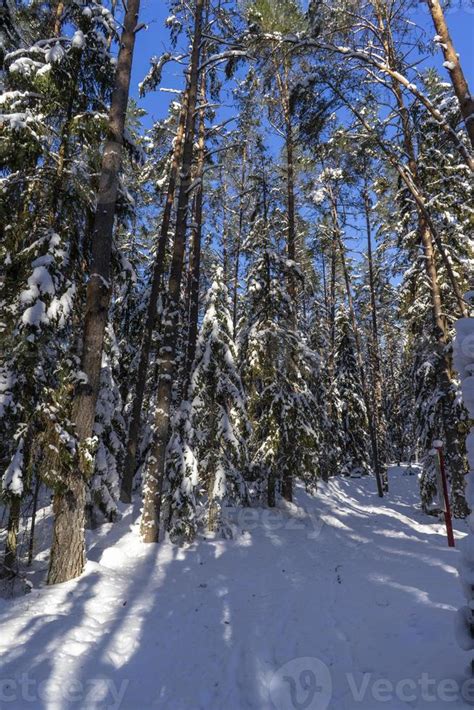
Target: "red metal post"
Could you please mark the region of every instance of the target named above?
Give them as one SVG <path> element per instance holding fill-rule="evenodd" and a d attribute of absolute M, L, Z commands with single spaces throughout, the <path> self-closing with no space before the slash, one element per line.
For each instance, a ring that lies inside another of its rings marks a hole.
<path fill-rule="evenodd" d="M 448 542 L 448 547 L 455 547 L 455 541 L 453 531 L 451 510 L 450 507 L 449 496 L 445 464 L 444 455 L 442 447 L 442 443 L 437 441 L 434 445 L 436 452 L 437 450 L 439 466 L 441 474 L 444 503 L 444 513 Z"/>

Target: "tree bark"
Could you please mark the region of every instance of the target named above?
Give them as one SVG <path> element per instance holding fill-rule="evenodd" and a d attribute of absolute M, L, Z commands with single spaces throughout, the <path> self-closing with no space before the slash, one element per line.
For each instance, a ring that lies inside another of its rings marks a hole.
<path fill-rule="evenodd" d="M 198 329 L 201 252 L 202 222 L 202 196 L 197 193 L 193 202 L 193 223 L 190 240 L 191 240 L 187 278 L 185 305 L 184 309 L 186 318 L 185 327 L 186 337 L 184 345 L 185 350 L 182 386 L 182 393 L 183 399 L 187 399 L 196 348 Z"/>
<path fill-rule="evenodd" d="M 329 262 L 329 284 L 325 284 L 325 312 L 329 335 L 329 350 L 327 366 L 327 381 L 330 387 L 334 381 L 335 363 L 336 330 L 335 326 L 336 306 L 336 250 L 334 240 L 332 240 L 330 245 Z M 334 424 L 337 420 L 337 413 L 335 409 L 333 399 L 329 396 L 326 402 L 328 419 Z M 329 476 L 337 474 L 336 462 L 334 458 L 330 456 L 330 463 L 324 469 L 322 475 L 324 480 L 329 480 Z M 326 269 L 324 251 L 325 247 L 323 247 L 322 258 L 323 256 L 323 266 L 324 280 L 326 283 L 326 277 L 325 273 Z M 328 439 L 332 440 L 332 431 L 328 431 Z"/>
<path fill-rule="evenodd" d="M 454 90 L 459 102 L 461 112 L 472 147 L 474 148 L 474 98 L 471 94 L 458 57 L 453 44 L 445 18 L 443 10 L 439 0 L 427 0 L 428 5 L 436 33 L 440 38 L 439 45 L 442 50 L 445 62 L 445 66 L 449 73 Z"/>
<path fill-rule="evenodd" d="M 82 574 L 85 562 L 84 538 L 87 467 L 85 462 L 93 429 L 99 386 L 103 343 L 111 294 L 111 262 L 113 229 L 122 153 L 123 139 L 137 24 L 140 4 L 140 0 L 129 0 L 124 21 L 108 124 L 108 139 L 104 148 L 92 243 L 92 255 L 89 280 L 87 286 L 86 307 L 84 323 L 81 368 L 88 380 L 76 390 L 73 405 L 72 420 L 75 426 L 79 447 L 78 461 L 75 468 L 64 473 L 63 485 L 55 494 L 53 503 L 54 525 L 48 580 L 48 584 L 61 583 Z"/>
<path fill-rule="evenodd" d="M 232 314 L 233 320 L 233 336 L 235 341 L 237 334 L 238 302 L 239 276 L 240 270 L 240 258 L 241 254 L 243 230 L 244 212 L 245 169 L 246 153 L 246 144 L 242 143 L 242 156 L 239 204 L 239 216 L 237 240 L 235 246 L 233 277 L 233 310 Z"/>
<path fill-rule="evenodd" d="M 295 206 L 294 175 L 294 148 L 293 131 L 291 118 L 290 103 L 288 81 L 288 69 L 286 65 L 284 67 L 284 78 L 277 70 L 277 79 L 282 103 L 285 126 L 285 142 L 287 162 L 287 249 L 288 259 L 292 262 L 296 262 L 296 229 Z M 281 492 L 284 499 L 291 502 L 293 498 L 293 477 L 290 470 L 286 469 L 282 482 Z M 294 275 L 291 271 L 288 277 L 288 292 L 293 302 L 293 307 L 296 308 L 296 285 L 294 279 Z"/>
<path fill-rule="evenodd" d="M 329 299 L 329 309 L 328 314 L 330 337 L 329 371 L 331 380 L 334 373 L 335 354 L 336 346 L 336 330 L 335 326 L 336 312 L 336 251 L 335 244 L 331 243 L 330 264 L 330 276 Z"/>
<path fill-rule="evenodd" d="M 160 362 L 161 368 L 158 386 L 155 421 L 155 435 L 144 487 L 144 502 L 140 528 L 141 536 L 144 542 L 151 543 L 159 540 L 162 489 L 165 470 L 166 448 L 168 442 L 172 391 L 174 375 L 178 328 L 180 293 L 185 249 L 188 209 L 190 194 L 198 86 L 204 0 L 196 0 L 194 13 L 195 21 L 189 81 L 189 91 L 181 173 L 182 177 L 179 191 L 175 234 L 171 267 L 168 288 L 168 300 L 163 322 L 164 331 L 162 344 L 160 348 Z"/>
<path fill-rule="evenodd" d="M 61 32 L 63 15 L 65 7 L 65 3 L 64 0 L 58 0 L 54 13 L 53 35 L 58 38 Z"/>
<path fill-rule="evenodd" d="M 367 186 L 363 192 L 364 208 L 365 212 L 367 241 L 367 253 L 369 272 L 369 282 L 371 313 L 371 360 L 372 382 L 372 411 L 374 435 L 376 441 L 377 463 L 383 483 L 384 490 L 388 491 L 388 482 L 383 472 L 380 460 L 380 443 L 384 438 L 381 425 L 381 409 L 382 397 L 381 364 L 379 345 L 378 324 L 377 310 L 375 292 L 375 281 L 373 264 L 372 243 L 372 232 L 370 218 L 370 200 Z"/>
<path fill-rule="evenodd" d="M 174 153 L 169 176 L 167 196 L 162 219 L 160 232 L 152 279 L 143 339 L 140 354 L 140 358 L 137 371 L 137 379 L 130 420 L 121 489 L 121 501 L 130 504 L 132 497 L 133 480 L 136 468 L 136 458 L 141 419 L 151 346 L 156 323 L 157 307 L 157 302 L 162 284 L 167 244 L 173 206 L 179 174 L 178 174 L 182 153 L 187 111 L 187 99 L 188 93 L 186 89 L 183 99 L 176 136 Z"/>
<path fill-rule="evenodd" d="M 188 337 L 186 345 L 184 397 L 186 398 L 195 355 L 198 327 L 201 248 L 203 204 L 203 181 L 205 153 L 205 113 L 206 91 L 206 74 L 204 69 L 201 74 L 201 85 L 200 90 L 202 107 L 199 112 L 199 125 L 198 134 L 196 179 L 200 181 L 196 191 L 192 236 L 190 282 L 190 299 Z"/>
<path fill-rule="evenodd" d="M 288 225 L 287 248 L 288 258 L 292 261 L 296 261 L 296 235 L 295 212 L 294 172 L 294 148 L 292 127 L 290 115 L 288 116 L 286 128 L 287 173 L 287 195 Z M 289 288 L 290 294 L 294 300 L 296 296 L 294 280 L 290 279 Z"/>
<path fill-rule="evenodd" d="M 205 152 L 205 122 L 204 109 L 201 109 L 200 114 L 198 146 L 198 156 L 197 179 L 201 179 L 201 183 L 198 187 L 195 199 L 194 222 L 192 233 L 192 246 L 190 276 L 190 301 L 188 334 L 186 346 L 185 371 L 185 382 L 183 390 L 183 394 L 186 398 L 189 385 L 196 349 L 198 326 L 201 252 L 203 201 L 203 187 L 202 183 Z M 205 92 L 205 80 L 204 78 L 201 87 Z"/>

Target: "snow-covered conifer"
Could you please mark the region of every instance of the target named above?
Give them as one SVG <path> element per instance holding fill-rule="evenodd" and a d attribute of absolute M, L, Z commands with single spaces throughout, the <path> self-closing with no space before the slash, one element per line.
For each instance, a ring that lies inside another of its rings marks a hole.
<path fill-rule="evenodd" d="M 348 475 L 355 473 L 368 473 L 371 467 L 368 433 L 367 411 L 362 388 L 360 370 L 356 353 L 356 345 L 347 310 L 342 306 L 339 310 L 336 318 L 337 346 L 335 358 L 335 382 L 340 403 L 341 449 L 341 473 Z"/>
<path fill-rule="evenodd" d="M 474 637 L 473 633 L 474 625 L 474 547 L 473 543 L 474 533 L 473 517 L 472 512 L 468 519 L 469 533 L 461 543 L 461 560 L 459 568 L 462 585 L 468 604 L 458 610 L 456 625 L 458 643 L 465 650 L 474 650 Z M 456 322 L 456 335 L 454 347 L 454 365 L 460 377 L 464 404 L 472 421 L 474 417 L 474 318 L 465 317 Z M 474 425 L 467 436 L 467 450 L 469 470 L 466 476 L 466 494 L 467 504 L 471 510 L 474 510 Z M 467 295 L 467 299 L 474 305 L 474 290 L 470 290 Z"/>
<path fill-rule="evenodd" d="M 309 385 L 319 358 L 310 348 L 303 334 L 295 329 L 294 304 L 285 286 L 289 283 L 288 271 L 292 271 L 291 280 L 297 278 L 296 266 L 276 252 L 268 226 L 263 220 L 258 220 L 247 240 L 247 247 L 250 251 L 251 264 L 247 280 L 246 315 L 239 338 L 241 345 L 242 376 L 248 395 L 249 413 L 253 427 L 250 446 L 253 477 L 257 496 L 273 507 L 280 493 L 288 500 L 292 499 L 294 477 L 315 482 L 319 470 L 318 429 L 315 416 L 319 408 Z M 277 214 L 273 226 L 277 230 Z"/>
<path fill-rule="evenodd" d="M 175 488 L 173 507 L 176 518 L 175 533 L 193 528 L 206 517 L 208 530 L 226 532 L 225 507 L 229 505 L 241 505 L 247 501 L 246 477 L 247 471 L 247 450 L 246 441 L 249 431 L 244 393 L 238 369 L 229 299 L 222 268 L 217 267 L 205 303 L 204 316 L 199 335 L 189 391 L 189 404 L 184 423 L 177 421 L 176 431 L 168 448 L 173 466 L 179 470 L 178 484 Z"/>

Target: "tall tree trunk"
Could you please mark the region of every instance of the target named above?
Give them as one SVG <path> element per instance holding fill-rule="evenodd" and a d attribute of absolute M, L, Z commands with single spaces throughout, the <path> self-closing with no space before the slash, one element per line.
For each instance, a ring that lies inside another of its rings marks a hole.
<path fill-rule="evenodd" d="M 295 178 L 294 161 L 294 146 L 293 129 L 291 117 L 289 88 L 288 81 L 288 68 L 285 66 L 283 70 L 284 77 L 277 71 L 276 77 L 279 88 L 285 125 L 285 145 L 287 161 L 287 218 L 288 222 L 287 229 L 287 253 L 290 260 L 295 261 L 296 257 L 296 229 L 295 206 L 295 191 L 294 182 Z M 291 278 L 288 285 L 290 295 L 295 299 L 295 284 Z"/>
<path fill-rule="evenodd" d="M 371 313 L 371 369 L 372 377 L 371 400 L 371 407 L 373 420 L 374 436 L 376 440 L 377 460 L 377 464 L 383 481 L 384 489 L 387 490 L 388 482 L 382 469 L 380 453 L 380 442 L 384 440 L 384 435 L 382 423 L 382 394 L 381 363 L 379 345 L 378 323 L 377 310 L 375 291 L 375 280 L 373 263 L 372 242 L 372 234 L 370 218 L 370 199 L 367 187 L 363 191 L 364 208 L 366 221 L 367 247 L 367 253 L 369 272 L 369 282 Z"/>
<path fill-rule="evenodd" d="M 291 118 L 288 100 L 286 127 L 287 174 L 287 199 L 288 221 L 287 248 L 288 259 L 293 262 L 296 262 L 296 236 L 295 213 L 294 172 L 294 148 Z M 283 476 L 281 492 L 284 499 L 290 502 L 293 500 L 293 476 L 291 470 L 287 467 Z M 296 286 L 293 273 L 289 275 L 288 290 L 290 297 L 293 301 L 293 306 L 296 316 Z"/>
<path fill-rule="evenodd" d="M 242 146 L 241 167 L 240 194 L 239 199 L 239 216 L 237 240 L 235 246 L 233 285 L 233 337 L 236 338 L 237 332 L 238 304 L 238 297 L 240 262 L 243 232 L 244 204 L 243 200 L 245 187 L 245 174 L 246 146 L 244 142 Z"/>
<path fill-rule="evenodd" d="M 443 10 L 439 0 L 427 0 L 436 33 L 440 39 L 438 43 L 442 50 L 445 62 L 444 65 L 449 73 L 454 90 L 459 102 L 461 113 L 463 117 L 472 147 L 474 148 L 474 97 L 470 92 L 468 84 L 463 72 L 458 55 L 455 50 L 445 18 Z"/>
<path fill-rule="evenodd" d="M 126 454 L 122 479 L 121 494 L 121 501 L 127 503 L 131 503 L 133 480 L 136 468 L 136 457 L 147 374 L 152 341 L 156 323 L 157 303 L 162 284 L 167 244 L 173 206 L 179 174 L 179 168 L 182 156 L 187 110 L 187 104 L 188 90 L 183 94 L 183 101 L 176 136 L 174 152 L 170 170 L 166 202 L 164 209 L 154 266 L 144 332 L 137 372 L 137 378 L 129 425 Z"/>
<path fill-rule="evenodd" d="M 288 69 L 285 65 L 283 78 L 277 71 L 277 81 L 279 86 L 285 123 L 285 142 L 287 162 L 287 252 L 289 261 L 296 262 L 296 231 L 294 173 L 294 149 L 293 130 L 291 118 L 290 103 L 288 80 Z M 291 502 L 293 498 L 293 477 L 291 471 L 286 469 L 282 482 L 281 492 L 284 499 Z M 290 272 L 288 280 L 288 291 L 293 303 L 293 307 L 296 308 L 296 285 L 294 279 L 294 274 Z"/>
<path fill-rule="evenodd" d="M 81 574 L 85 563 L 84 536 L 85 516 L 86 482 L 89 474 L 86 463 L 88 446 L 92 435 L 99 387 L 103 343 L 108 314 L 111 292 L 111 262 L 113 229 L 122 153 L 123 139 L 137 24 L 140 4 L 140 0 L 129 0 L 124 21 L 108 124 L 108 139 L 104 149 L 92 243 L 92 259 L 87 290 L 82 349 L 81 369 L 88 380 L 78 388 L 74 399 L 72 416 L 79 445 L 79 459 L 75 468 L 64 473 L 63 488 L 55 493 L 53 505 L 54 525 L 48 584 L 64 582 Z"/>
<path fill-rule="evenodd" d="M 65 8 L 65 4 L 64 0 L 58 0 L 54 13 L 53 34 L 55 37 L 59 37 L 61 30 L 64 10 Z"/>
<path fill-rule="evenodd" d="M 202 70 L 201 79 L 201 103 L 202 107 L 199 112 L 199 119 L 196 179 L 200 181 L 196 191 L 192 237 L 190 273 L 190 299 L 188 333 L 186 345 L 185 372 L 185 378 L 183 394 L 186 399 L 195 355 L 198 329 L 199 301 L 201 250 L 203 203 L 203 181 L 205 150 L 205 112 L 206 90 L 206 74 Z"/>
<path fill-rule="evenodd" d="M 336 316 L 336 250 L 334 242 L 331 244 L 330 265 L 330 276 L 329 299 L 329 304 L 330 306 L 328 314 L 329 319 L 330 341 L 329 367 L 330 377 L 333 378 L 335 361 L 336 339 L 336 328 L 335 324 Z"/>
<path fill-rule="evenodd" d="M 290 116 L 288 116 L 286 128 L 287 173 L 287 197 L 288 225 L 287 248 L 288 258 L 292 261 L 296 261 L 296 231 L 295 208 L 294 173 L 294 147 L 292 125 Z M 291 279 L 289 285 L 290 295 L 294 298 L 296 297 L 294 280 Z"/>
<path fill-rule="evenodd" d="M 329 344 L 329 350 L 327 362 L 327 379 L 329 383 L 333 383 L 334 367 L 334 309 L 333 304 L 335 304 L 335 252 L 333 244 L 330 260 L 330 266 L 329 285 L 328 283 L 325 247 L 323 246 L 321 251 L 322 271 L 323 288 L 324 298 L 324 309 L 325 319 L 328 326 L 330 339 Z M 327 458 L 326 464 L 322 469 L 321 476 L 324 481 L 328 481 L 331 474 L 336 473 L 334 465 L 333 456 Z M 327 409 L 328 421 L 332 423 L 335 413 L 332 399 L 330 395 L 329 397 L 325 398 L 324 404 Z M 328 426 L 324 439 L 329 440 L 332 438 L 332 426 Z M 332 273 L 334 270 L 334 279 Z"/>
<path fill-rule="evenodd" d="M 186 396 L 195 355 L 198 329 L 199 301 L 200 274 L 201 252 L 202 222 L 202 206 L 203 198 L 201 188 L 196 196 L 196 202 L 194 215 L 195 223 L 192 236 L 192 255 L 190 293 L 189 324 L 188 338 L 186 345 L 186 386 L 183 391 Z"/>
<path fill-rule="evenodd" d="M 329 283 L 327 287 L 327 295 L 326 314 L 329 333 L 329 350 L 327 370 L 327 379 L 330 387 L 334 381 L 336 340 L 336 327 L 335 323 L 336 309 L 336 245 L 332 239 L 329 257 Z M 333 425 L 338 426 L 337 419 L 337 412 L 332 397 L 329 396 L 327 402 L 327 413 L 331 426 L 328 436 L 328 443 L 332 446 L 332 429 Z M 330 476 L 338 474 L 336 457 L 331 456 L 329 461 L 327 473 L 323 470 L 323 476 L 324 480 L 328 480 Z"/>
<path fill-rule="evenodd" d="M 194 11 L 195 23 L 189 77 L 189 91 L 181 173 L 182 177 L 179 192 L 174 243 L 168 290 L 168 300 L 163 321 L 164 332 L 160 352 L 160 362 L 161 366 L 156 403 L 155 428 L 155 435 L 144 487 L 144 503 L 140 529 L 143 542 L 158 542 L 159 536 L 162 491 L 165 468 L 165 457 L 169 434 L 170 413 L 178 331 L 180 293 L 185 249 L 188 209 L 190 194 L 196 107 L 198 88 L 199 64 L 200 59 L 204 0 L 196 0 Z"/>

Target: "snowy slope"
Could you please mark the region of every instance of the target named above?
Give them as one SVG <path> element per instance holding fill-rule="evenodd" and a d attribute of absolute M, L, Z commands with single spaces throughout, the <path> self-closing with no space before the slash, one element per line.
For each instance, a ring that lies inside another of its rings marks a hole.
<path fill-rule="evenodd" d="M 418 511 L 417 480 L 397 470 L 391 471 L 391 492 L 382 502 L 376 497 L 374 479 L 336 480 L 322 486 L 316 499 L 299 490 L 298 504 L 283 511 L 245 511 L 235 515 L 235 540 L 202 539 L 182 550 L 169 543 L 144 547 L 137 539 L 137 511 L 125 507 L 123 521 L 90 534 L 87 572 L 78 580 L 51 588 L 41 588 L 16 601 L 0 601 L 0 708 L 96 709 L 101 708 L 184 710 L 323 710 L 467 707 L 460 690 L 468 658 L 456 645 L 452 631 L 454 611 L 463 601 L 455 570 L 459 551 L 448 549 L 441 524 Z"/>

